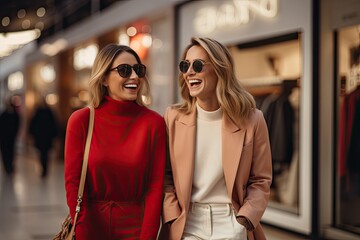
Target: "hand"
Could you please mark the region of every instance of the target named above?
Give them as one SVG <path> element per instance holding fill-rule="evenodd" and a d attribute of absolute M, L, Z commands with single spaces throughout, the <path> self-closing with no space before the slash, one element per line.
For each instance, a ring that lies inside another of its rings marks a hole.
<path fill-rule="evenodd" d="M 246 217 L 242 216 L 238 216 L 236 219 L 238 222 L 239 223 L 245 227 L 248 231 L 253 231 L 254 229 L 254 228 L 252 224 Z"/>

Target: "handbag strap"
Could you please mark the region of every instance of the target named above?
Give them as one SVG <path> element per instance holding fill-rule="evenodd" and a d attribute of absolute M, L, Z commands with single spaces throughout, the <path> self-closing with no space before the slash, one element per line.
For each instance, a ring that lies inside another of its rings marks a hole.
<path fill-rule="evenodd" d="M 87 170 L 88 161 L 90 146 L 92 136 L 94 121 L 94 110 L 93 106 L 89 106 L 90 110 L 89 124 L 86 141 L 84 153 L 83 158 L 83 162 L 81 175 L 78 192 L 78 196 L 76 210 L 73 226 L 75 227 L 75 226 L 77 220 L 78 214 L 80 211 L 80 207 L 82 200 L 85 182 Z"/>
<path fill-rule="evenodd" d="M 94 122 L 94 110 L 93 106 L 89 106 L 90 110 L 89 124 L 86 141 L 83 159 L 83 162 L 81 175 L 79 187 L 78 192 L 78 200 L 79 198 L 81 199 L 83 195 L 84 188 L 87 170 L 88 161 L 90 146 L 91 141 L 92 137 L 93 128 Z"/>

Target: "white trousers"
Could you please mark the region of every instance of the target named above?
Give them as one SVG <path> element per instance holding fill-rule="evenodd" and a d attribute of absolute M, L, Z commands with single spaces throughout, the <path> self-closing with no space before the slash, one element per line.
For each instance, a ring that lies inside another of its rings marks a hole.
<path fill-rule="evenodd" d="M 187 240 L 247 240 L 247 235 L 246 228 L 237 222 L 234 211 L 230 204 L 209 204 L 191 203 L 182 239 Z"/>

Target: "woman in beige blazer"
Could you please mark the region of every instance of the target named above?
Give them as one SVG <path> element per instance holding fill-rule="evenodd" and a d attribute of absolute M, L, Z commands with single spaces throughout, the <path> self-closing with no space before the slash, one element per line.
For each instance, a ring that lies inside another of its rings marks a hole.
<path fill-rule="evenodd" d="M 272 178 L 272 170 L 271 157 L 267 127 L 262 113 L 256 109 L 254 99 L 239 83 L 235 76 L 233 60 L 227 48 L 215 40 L 207 38 L 192 38 L 190 44 L 185 50 L 179 66 L 180 70 L 179 81 L 183 103 L 168 108 L 164 116 L 167 125 L 169 150 L 169 158 L 165 181 L 165 192 L 162 217 L 163 223 L 159 238 L 168 240 L 193 239 L 266 239 L 262 229 L 259 223 L 268 203 Z"/>

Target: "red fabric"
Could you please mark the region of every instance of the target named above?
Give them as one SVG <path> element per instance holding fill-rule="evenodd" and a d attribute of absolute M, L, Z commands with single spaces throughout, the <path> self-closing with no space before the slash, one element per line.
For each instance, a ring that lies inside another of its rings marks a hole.
<path fill-rule="evenodd" d="M 76 228 L 76 240 L 123 239 L 156 239 L 160 221 L 160 215 L 163 192 L 163 183 L 166 149 L 166 130 L 163 118 L 158 114 L 133 102 L 122 102 L 106 97 L 105 101 L 99 108 L 95 109 L 95 116 L 93 134 L 90 150 L 88 167 L 82 206 Z M 67 196 L 67 200 L 71 215 L 74 217 L 79 182 L 81 173 L 83 155 L 88 126 L 89 112 L 88 107 L 74 112 L 69 119 L 67 127 L 65 147 L 65 184 Z"/>

